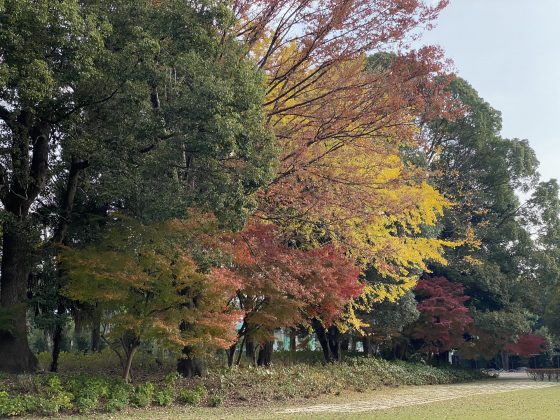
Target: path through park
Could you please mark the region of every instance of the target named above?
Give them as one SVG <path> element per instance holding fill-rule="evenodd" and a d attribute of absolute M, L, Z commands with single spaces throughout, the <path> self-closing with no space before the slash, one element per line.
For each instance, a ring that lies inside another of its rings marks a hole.
<path fill-rule="evenodd" d="M 498 379 L 485 382 L 479 382 L 460 384 L 408 387 L 400 389 L 387 391 L 380 391 L 374 398 L 361 401 L 353 401 L 348 403 L 326 404 L 289 408 L 279 411 L 280 414 L 315 413 L 356 413 L 400 407 L 424 404 L 471 396 L 484 395 L 539 388 L 544 388 L 560 385 L 560 383 L 554 382 L 540 381 L 536 382 L 530 379 L 523 373 L 502 373 Z"/>

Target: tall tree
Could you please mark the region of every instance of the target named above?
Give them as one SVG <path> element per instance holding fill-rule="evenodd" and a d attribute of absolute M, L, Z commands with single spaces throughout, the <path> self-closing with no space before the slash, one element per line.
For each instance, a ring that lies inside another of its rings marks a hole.
<path fill-rule="evenodd" d="M 25 311 L 27 278 L 33 266 L 34 251 L 39 241 L 29 214 L 37 209 L 39 196 L 42 204 L 52 199 L 52 184 L 58 177 L 67 179 L 67 192 L 56 212 L 61 229 L 55 232 L 65 233 L 70 216 L 78 178 L 87 166 L 90 198 L 108 209 L 120 208 L 143 219 L 160 219 L 177 215 L 183 216 L 187 207 L 196 206 L 216 212 L 225 224 L 239 226 L 255 206 L 254 192 L 270 178 L 274 149 L 262 115 L 263 92 L 258 71 L 252 63 L 241 58 L 238 43 L 232 39 L 223 40 L 220 34 L 234 22 L 225 3 L 166 1 L 112 2 L 46 1 L 7 1 L 2 3 L 1 57 L 0 130 L 4 147 L 2 200 L 5 212 L 0 306 L 14 317 L 2 333 L 0 371 L 32 371 L 36 362 L 27 345 Z M 49 238 L 60 242 L 60 234 Z"/>

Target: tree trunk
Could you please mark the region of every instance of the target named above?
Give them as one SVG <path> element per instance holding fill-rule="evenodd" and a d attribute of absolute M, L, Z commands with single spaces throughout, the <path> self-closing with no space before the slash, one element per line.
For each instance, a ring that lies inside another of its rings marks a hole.
<path fill-rule="evenodd" d="M 101 343 L 101 314 L 99 308 L 94 307 L 93 312 L 93 317 L 91 335 L 91 352 L 99 352 Z"/>
<path fill-rule="evenodd" d="M 312 327 L 314 328 L 317 338 L 319 341 L 323 351 L 325 362 L 330 363 L 334 361 L 334 360 L 329 343 L 326 330 L 321 322 L 317 319 L 312 319 Z"/>
<path fill-rule="evenodd" d="M 228 366 L 229 367 L 231 368 L 233 365 L 234 358 L 237 346 L 237 343 L 235 343 L 229 348 L 225 350 L 227 356 L 227 360 Z"/>
<path fill-rule="evenodd" d="M 132 331 L 128 331 L 123 334 L 120 340 L 122 349 L 123 349 L 125 357 L 125 362 L 123 368 L 123 377 L 126 383 L 129 383 L 131 380 L 131 372 L 132 360 L 140 345 L 140 341 L 138 336 Z"/>
<path fill-rule="evenodd" d="M 294 353 L 297 349 L 297 342 L 296 338 L 297 338 L 296 330 L 293 328 L 291 329 L 290 330 L 290 337 L 289 335 L 290 341 L 290 352 Z"/>
<path fill-rule="evenodd" d="M 345 337 L 341 339 L 340 343 L 340 347 L 341 351 L 348 352 L 348 351 L 350 347 L 350 341 L 348 337 Z"/>
<path fill-rule="evenodd" d="M 502 351 L 501 353 L 502 367 L 505 371 L 509 370 L 509 354 L 506 352 Z"/>
<path fill-rule="evenodd" d="M 62 324 L 59 319 L 55 326 L 55 329 L 53 335 L 53 343 L 52 356 L 50 370 L 52 372 L 58 372 L 58 362 L 61 349 L 61 345 L 63 337 L 64 328 L 64 324 Z M 58 315 L 62 315 L 65 309 L 63 305 L 59 304 L 57 311 Z"/>
<path fill-rule="evenodd" d="M 91 337 L 91 351 L 94 352 L 99 352 L 100 350 L 100 327 L 99 323 L 95 323 L 93 327 L 92 326 Z"/>
<path fill-rule="evenodd" d="M 37 359 L 30 349 L 28 341 L 26 316 L 27 304 L 27 288 L 32 248 L 29 239 L 30 235 L 22 222 L 6 222 L 3 226 L 3 236 L 1 272 L 0 307 L 1 328 L 0 333 L 0 372 L 15 373 L 27 373 L 34 372 L 37 367 Z"/>
<path fill-rule="evenodd" d="M 263 345 L 261 346 L 258 357 L 257 364 L 259 366 L 270 366 L 273 352 L 273 348 L 274 342 L 272 341 L 268 341 Z"/>
<path fill-rule="evenodd" d="M 131 371 L 132 361 L 135 354 L 138 348 L 138 346 L 132 346 L 126 354 L 126 363 L 123 374 L 124 380 L 127 384 L 131 382 Z"/>
<path fill-rule="evenodd" d="M 204 372 L 204 366 L 201 360 L 197 358 L 192 357 L 190 358 L 183 358 L 178 360 L 177 369 L 178 373 L 179 373 L 184 377 L 188 378 L 192 378 L 196 376 L 203 376 Z"/>
<path fill-rule="evenodd" d="M 178 360 L 177 367 L 177 372 L 181 374 L 184 377 L 191 378 L 197 376 L 203 376 L 205 370 L 204 365 L 202 360 L 194 356 L 194 350 L 191 346 L 186 346 L 183 350 L 184 357 Z"/>
<path fill-rule="evenodd" d="M 356 353 L 356 336 L 352 336 L 351 338 L 350 345 L 350 352 L 355 353 Z"/>
<path fill-rule="evenodd" d="M 373 353 L 373 349 L 371 337 L 367 336 L 364 336 L 363 339 L 363 352 L 364 356 L 368 357 L 372 355 Z"/>
<path fill-rule="evenodd" d="M 36 371 L 37 359 L 30 349 L 27 336 L 27 322 L 26 318 L 28 278 L 32 267 L 32 257 L 35 250 L 35 240 L 28 222 L 29 209 L 45 186 L 48 176 L 49 139 L 51 128 L 47 122 L 35 120 L 31 109 L 22 109 L 10 124 L 12 144 L 10 148 L 9 159 L 11 160 L 12 174 L 9 185 L 2 185 L 0 196 L 4 209 L 8 216 L 3 224 L 3 236 L 0 287 L 0 317 L 2 324 L 0 328 L 0 372 L 23 373 Z"/>
<path fill-rule="evenodd" d="M 246 357 L 250 360 L 251 365 L 256 365 L 256 359 L 255 344 L 250 335 L 245 335 L 246 339 L 245 346 Z"/>
<path fill-rule="evenodd" d="M 342 361 L 341 336 L 340 332 L 336 326 L 332 325 L 333 326 L 329 327 L 327 336 L 328 338 L 328 344 L 330 348 L 332 356 L 335 361 Z"/>

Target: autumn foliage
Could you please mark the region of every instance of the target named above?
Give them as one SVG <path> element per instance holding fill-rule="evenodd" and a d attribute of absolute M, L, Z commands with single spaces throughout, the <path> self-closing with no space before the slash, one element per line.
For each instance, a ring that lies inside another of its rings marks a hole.
<path fill-rule="evenodd" d="M 412 337 L 422 341 L 422 350 L 429 353 L 438 353 L 460 348 L 465 342 L 466 327 L 473 321 L 465 302 L 470 298 L 464 294 L 464 289 L 461 284 L 453 283 L 443 277 L 428 277 L 420 280 L 415 289 L 415 293 L 419 302 L 417 307 L 420 312 L 420 316 L 417 322 L 412 326 Z"/>
<path fill-rule="evenodd" d="M 237 304 L 244 314 L 245 330 L 250 330 L 252 335 L 266 339 L 275 328 L 295 326 L 308 323 L 314 318 L 318 318 L 330 324 L 340 316 L 347 302 L 361 293 L 363 286 L 358 280 L 360 271 L 352 261 L 333 245 L 326 245 L 311 249 L 297 249 L 270 224 L 249 224 L 243 232 L 223 237 L 223 249 L 231 255 L 232 259 L 228 265 L 216 271 L 221 276 L 241 285 L 237 293 Z"/>
<path fill-rule="evenodd" d="M 518 355 L 520 356 L 527 357 L 535 355 L 541 353 L 545 350 L 546 340 L 544 337 L 538 335 L 532 334 L 525 334 L 521 335 L 515 343 L 508 343 L 504 348 L 505 351 L 514 355 Z"/>
<path fill-rule="evenodd" d="M 102 321 L 107 327 L 107 336 L 103 337 L 118 351 L 120 346 L 124 353 L 123 359 L 132 358 L 140 343 L 152 340 L 163 346 L 177 351 L 187 346 L 198 350 L 208 347 L 227 348 L 235 339 L 235 323 L 241 315 L 227 306 L 238 285 L 219 275 L 204 274 L 192 257 L 193 249 L 188 246 L 192 226 L 177 220 L 147 226 L 133 220 L 117 218 L 97 244 L 80 249 L 63 248 L 60 254 L 60 260 L 67 280 L 62 293 L 77 302 L 95 306 L 102 312 Z"/>

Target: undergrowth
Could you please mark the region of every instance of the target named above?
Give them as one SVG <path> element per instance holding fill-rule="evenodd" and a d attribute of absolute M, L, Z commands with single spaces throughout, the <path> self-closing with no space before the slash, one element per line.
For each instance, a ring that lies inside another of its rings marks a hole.
<path fill-rule="evenodd" d="M 180 378 L 172 369 L 172 363 L 148 363 L 148 354 L 138 360 L 144 360 L 145 365 L 136 368 L 135 385 L 125 384 L 118 376 L 118 368 L 112 369 L 107 358 L 97 355 L 74 354 L 64 355 L 60 359 L 61 374 L 7 375 L 0 377 L 0 417 L 31 415 L 56 415 L 60 413 L 71 413 L 87 414 L 97 412 L 114 412 L 130 407 L 169 406 L 174 404 L 191 406 L 202 405 L 212 406 L 225 405 L 257 405 L 272 401 L 282 401 L 312 398 L 327 394 L 338 394 L 346 390 L 364 392 L 384 386 L 443 384 L 476 380 L 489 377 L 479 371 L 437 367 L 403 362 L 391 362 L 381 359 L 357 357 L 347 358 L 344 362 L 325 365 L 319 363 L 315 355 L 310 355 L 311 359 L 303 363 L 306 355 L 300 354 L 297 361 L 279 358 L 278 363 L 268 368 L 248 367 L 225 369 L 213 366 L 205 378 L 190 379 Z M 94 376 L 84 373 L 85 369 L 94 370 L 93 364 L 102 371 L 102 375 Z"/>

